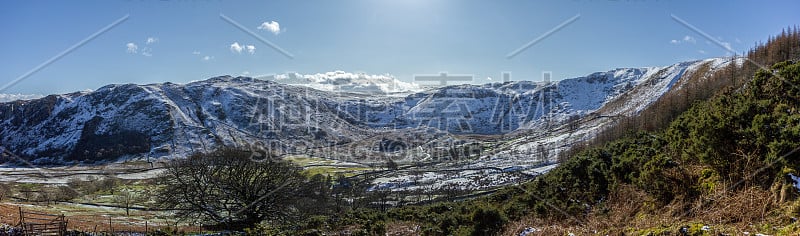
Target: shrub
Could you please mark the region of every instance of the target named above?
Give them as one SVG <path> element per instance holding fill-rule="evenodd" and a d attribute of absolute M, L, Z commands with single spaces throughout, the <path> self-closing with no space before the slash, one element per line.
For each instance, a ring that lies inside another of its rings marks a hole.
<path fill-rule="evenodd" d="M 501 231 L 503 227 L 507 222 L 507 218 L 498 209 L 491 207 L 481 207 L 476 209 L 472 215 L 473 230 L 472 235 L 493 235 Z"/>

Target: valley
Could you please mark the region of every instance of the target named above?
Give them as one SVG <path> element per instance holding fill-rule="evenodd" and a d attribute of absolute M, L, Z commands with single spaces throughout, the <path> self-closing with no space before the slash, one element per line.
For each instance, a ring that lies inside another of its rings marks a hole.
<path fill-rule="evenodd" d="M 127 208 L 142 215 L 134 224 L 140 226 L 145 219 L 163 219 L 170 214 L 154 205 L 153 191 L 158 189 L 156 183 L 170 161 L 223 146 L 249 150 L 253 161 L 287 160 L 302 168 L 307 176 L 319 175 L 359 184 L 367 194 L 387 195 L 380 202 L 393 206 L 468 199 L 491 194 L 504 187 L 525 183 L 557 167 L 565 151 L 593 139 L 598 133 L 627 116 L 634 116 L 672 89 L 690 84 L 689 75 L 710 73 L 740 60 L 715 58 L 657 68 L 621 69 L 550 83 L 524 81 L 478 85 L 458 85 L 423 91 L 412 87 L 382 95 L 363 96 L 349 87 L 322 86 L 314 83 L 289 85 L 243 77 L 218 77 L 188 84 L 108 85 L 95 91 L 51 96 L 39 99 L 0 104 L 3 111 L 0 133 L 4 134 L 4 167 L 0 168 L 0 182 L 18 191 L 9 197 L 34 204 L 25 206 L 56 213 L 60 211 L 92 213 L 127 218 Z M 137 193 L 137 203 L 122 208 L 113 188 Z M 85 189 L 77 186 L 98 181 L 115 183 L 103 190 Z M 187 229 L 198 226 L 190 222 L 169 222 L 151 225 Z M 75 192 L 64 199 L 50 199 L 65 193 L 59 191 Z M 35 113 L 34 119 L 18 119 Z M 387 81 L 361 81 L 368 84 Z M 84 127 L 80 129 L 64 130 L 69 127 Z M 38 194 L 32 198 L 25 191 Z M 388 85 L 370 85 L 383 88 Z"/>

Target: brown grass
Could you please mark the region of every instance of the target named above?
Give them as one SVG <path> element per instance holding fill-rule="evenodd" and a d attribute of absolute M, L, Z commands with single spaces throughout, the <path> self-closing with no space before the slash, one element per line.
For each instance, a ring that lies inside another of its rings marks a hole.
<path fill-rule="evenodd" d="M 597 209 L 579 223 L 572 221 L 559 221 L 529 217 L 509 223 L 501 235 L 517 235 L 528 227 L 532 227 L 540 230 L 530 235 L 564 235 L 571 233 L 578 235 L 634 235 L 638 231 L 663 230 L 675 235 L 682 226 L 697 224 L 710 226 L 714 234 L 730 234 L 737 235 L 747 231 L 753 234 L 762 230 L 759 226 L 768 225 L 775 227 L 760 233 L 774 234 L 776 230 L 791 224 L 789 219 L 792 215 L 795 208 L 800 211 L 798 200 L 781 203 L 775 201 L 775 193 L 758 187 L 750 187 L 735 191 L 727 191 L 723 188 L 719 188 L 713 192 L 705 195 L 699 199 L 689 202 L 677 198 L 667 206 L 659 207 L 653 205 L 653 199 L 631 186 L 621 186 L 610 195 L 606 205 L 608 211 L 604 214 Z M 790 235 L 800 235 L 800 232 L 791 232 Z"/>
<path fill-rule="evenodd" d="M 387 233 L 386 231 L 386 236 L 393 236 L 414 235 L 422 235 L 421 228 L 418 224 L 411 222 L 390 222 L 386 224 Z"/>
<path fill-rule="evenodd" d="M 144 232 L 147 227 L 147 232 L 152 232 L 158 229 L 176 229 L 173 221 L 167 222 L 163 220 L 147 221 L 147 225 L 145 225 L 145 220 L 137 220 L 131 217 L 117 216 L 110 217 L 99 214 L 78 214 L 72 215 L 68 214 L 66 217 L 68 230 L 76 230 L 86 232 L 108 232 L 112 231 L 117 232 L 123 231 L 140 232 Z M 0 223 L 14 226 L 19 223 L 19 206 L 14 204 L 6 203 L 0 203 Z M 202 231 L 201 226 L 195 226 L 179 225 L 178 230 L 184 232 L 198 232 Z M 34 211 L 52 214 L 62 214 L 63 212 L 53 210 L 49 211 L 45 209 L 36 208 Z M 22 206 L 23 210 L 30 212 L 31 208 Z M 111 225 L 109 225 L 109 219 L 111 219 Z"/>
<path fill-rule="evenodd" d="M 778 208 L 777 204 L 773 202 L 773 197 L 771 192 L 755 187 L 745 189 L 735 192 L 730 192 L 723 189 L 703 198 L 695 203 L 695 219 L 716 224 L 728 224 L 747 225 L 761 222 L 767 218 L 770 211 Z"/>

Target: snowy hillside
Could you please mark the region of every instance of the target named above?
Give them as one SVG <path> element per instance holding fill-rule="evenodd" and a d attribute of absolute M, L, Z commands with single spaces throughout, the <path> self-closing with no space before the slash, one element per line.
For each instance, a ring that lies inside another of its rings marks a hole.
<path fill-rule="evenodd" d="M 556 82 L 549 85 L 530 82 L 517 82 L 477 86 L 452 86 L 459 90 L 470 89 L 476 94 L 489 94 L 489 96 L 475 96 L 465 101 L 477 101 L 469 104 L 481 104 L 492 103 L 480 100 L 495 96 L 494 103 L 507 105 L 495 105 L 492 113 L 484 114 L 485 107 L 478 106 L 468 107 L 472 119 L 489 122 L 472 122 L 483 132 L 505 131 L 502 140 L 485 142 L 492 149 L 464 161 L 443 162 L 415 173 L 399 172 L 386 175 L 372 182 L 376 189 L 385 188 L 394 191 L 412 191 L 418 189 L 456 188 L 461 189 L 487 189 L 497 186 L 515 183 L 523 179 L 543 173 L 558 165 L 558 155 L 578 143 L 590 140 L 600 131 L 621 117 L 633 115 L 642 111 L 671 89 L 685 85 L 689 81 L 681 78 L 698 73 L 712 73 L 730 63 L 730 59 L 715 58 L 706 60 L 686 62 L 664 67 L 614 69 L 608 72 L 594 73 L 588 76 Z M 445 97 L 451 100 L 458 100 L 453 93 Z M 702 65 L 707 65 L 708 71 L 701 71 Z M 448 103 L 446 101 L 432 101 L 439 104 Z M 742 63 L 741 58 L 735 63 Z"/>
<path fill-rule="evenodd" d="M 589 140 L 599 131 L 619 118 L 634 115 L 642 111 L 667 92 L 684 85 L 688 81 L 681 78 L 696 73 L 712 73 L 735 61 L 729 58 L 712 58 L 712 59 L 684 62 L 665 67 L 635 68 L 616 69 L 608 72 L 594 73 L 585 77 L 561 81 L 557 83 L 560 99 L 556 99 L 558 105 L 547 117 L 552 117 L 548 122 L 538 122 L 529 123 L 526 129 L 516 129 L 517 134 L 523 136 L 507 144 L 507 149 L 496 154 L 492 158 L 503 160 L 519 160 L 526 156 L 540 156 L 549 161 L 555 161 L 559 152 L 566 150 L 574 144 Z M 703 65 L 707 65 L 710 71 L 698 71 Z M 742 59 L 736 59 L 735 63 L 741 63 Z"/>
<path fill-rule="evenodd" d="M 0 103 L 0 145 L 10 153 L 40 163 L 93 162 L 137 158 L 176 158 L 222 146 L 257 147 L 264 152 L 318 155 L 336 159 L 380 156 L 414 152 L 417 157 L 431 157 L 428 152 L 457 144 L 473 142 L 450 134 L 512 134 L 514 147 L 498 147 L 499 152 L 485 155 L 486 164 L 514 165 L 521 154 L 546 147 L 553 150 L 563 149 L 573 143 L 590 138 L 594 131 L 606 123 L 596 121 L 577 125 L 568 134 L 556 128 L 593 115 L 628 115 L 641 111 L 676 84 L 682 75 L 693 72 L 700 64 L 709 63 L 719 66 L 726 63 L 722 58 L 700 61 L 686 62 L 664 67 L 618 69 L 551 83 L 524 81 L 475 85 L 457 85 L 422 91 L 415 85 L 398 81 L 391 77 L 338 72 L 310 75 L 290 74 L 273 76 L 270 80 L 225 76 L 184 84 L 165 83 L 142 85 L 129 84 L 104 86 L 96 91 L 47 96 L 39 99 Z M 16 159 L 4 153 L 0 161 Z M 348 151 L 329 151 L 340 147 L 348 147 Z M 609 109 L 615 114 L 595 114 Z"/>

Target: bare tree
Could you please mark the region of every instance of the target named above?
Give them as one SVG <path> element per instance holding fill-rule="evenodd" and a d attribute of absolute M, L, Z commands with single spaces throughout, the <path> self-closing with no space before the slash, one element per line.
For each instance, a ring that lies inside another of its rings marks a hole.
<path fill-rule="evenodd" d="M 309 198 L 320 197 L 327 197 L 328 192 L 307 191 L 308 181 L 300 172 L 299 168 L 288 162 L 269 159 L 262 161 L 254 161 L 250 159 L 250 151 L 223 149 L 207 154 L 197 154 L 182 160 L 177 160 L 169 164 L 166 172 L 160 178 L 165 187 L 160 190 L 157 201 L 164 207 L 176 210 L 176 216 L 183 218 L 192 218 L 216 224 L 219 228 L 236 229 L 252 227 L 266 220 L 277 222 L 284 222 L 290 219 L 303 209 L 299 201 L 305 201 Z"/>
<path fill-rule="evenodd" d="M 141 191 L 136 190 L 131 188 L 119 188 L 114 196 L 114 201 L 119 207 L 123 207 L 126 212 L 126 216 L 130 216 L 130 210 L 135 204 L 139 204 L 144 200 L 144 196 Z"/>

